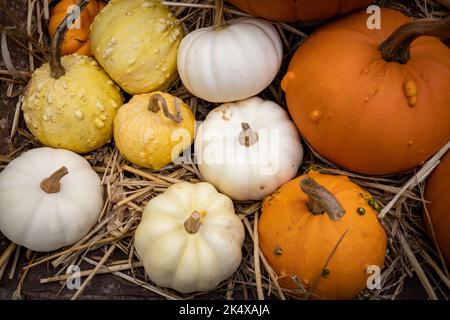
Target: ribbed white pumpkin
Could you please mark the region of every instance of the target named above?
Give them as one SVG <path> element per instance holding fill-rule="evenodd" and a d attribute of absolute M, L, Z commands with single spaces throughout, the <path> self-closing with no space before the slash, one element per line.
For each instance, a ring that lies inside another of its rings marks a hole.
<path fill-rule="evenodd" d="M 210 112 L 205 120 L 198 129 L 195 141 L 195 152 L 200 172 L 205 180 L 211 183 L 220 191 L 228 195 L 235 200 L 259 200 L 273 192 L 284 183 L 295 177 L 303 157 L 303 150 L 298 132 L 285 110 L 275 103 L 257 97 L 253 97 L 236 103 L 230 103 L 224 104 Z"/>
<path fill-rule="evenodd" d="M 283 53 L 282 45 L 279 35 L 273 26 L 264 20 L 253 18 L 242 18 L 227 22 L 228 25 L 220 28 L 211 27 L 201 28 L 187 35 L 182 41 L 179 48 L 177 61 L 180 78 L 187 89 L 196 96 L 211 102 L 228 102 L 240 100 L 256 95 L 269 86 L 278 72 L 281 65 Z"/>
<path fill-rule="evenodd" d="M 158 285 L 164 287 L 168 287 L 184 293 L 210 290 L 217 286 L 219 282 L 229 277 L 236 271 L 240 264 L 242 256 L 241 249 L 244 239 L 244 229 L 242 223 L 235 213 L 232 201 L 226 196 L 217 192 L 215 188 L 209 183 L 200 183 L 194 184 L 182 182 L 170 186 L 165 192 L 149 201 L 135 235 L 135 246 L 138 254 L 144 265 L 145 270 L 150 279 Z"/>
<path fill-rule="evenodd" d="M 103 206 L 103 190 L 99 177 L 84 158 L 70 151 L 60 149 L 44 148 L 38 148 L 26 152 L 12 161 L 8 165 L 0 174 L 0 231 L 13 242 L 32 250 L 44 252 L 55 250 L 62 247 L 72 245 L 86 235 L 96 222 Z M 46 185 L 40 185 L 45 179 Z M 68 173 L 63 170 L 63 166 L 67 169 Z M 52 181 L 47 180 L 52 175 Z"/>

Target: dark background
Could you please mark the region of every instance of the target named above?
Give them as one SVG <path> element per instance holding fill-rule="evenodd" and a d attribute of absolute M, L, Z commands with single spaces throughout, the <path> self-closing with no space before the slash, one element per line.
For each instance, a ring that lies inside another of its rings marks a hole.
<path fill-rule="evenodd" d="M 137 286 L 111 275 L 97 275 L 92 280 L 82 296 L 81 299 L 161 299 L 161 297 Z M 38 279 L 55 275 L 55 270 L 43 263 L 39 266 L 31 269 L 27 276 L 21 291 L 23 299 L 67 299 L 73 296 L 73 291 L 65 290 L 57 295 L 61 288 L 60 283 L 54 283 L 41 285 Z M 17 134 L 12 142 L 9 139 L 17 98 L 10 98 L 6 97 L 7 84 L 0 80 L 0 154 L 6 154 L 20 146 L 21 140 Z M 26 29 L 27 0 L 0 0 L 0 25 L 7 26 L 15 25 Z M 26 263 L 23 247 L 21 255 L 13 280 L 8 280 L 8 270 L 0 282 L 0 299 L 11 299 L 22 274 L 22 268 Z M 404 291 L 399 295 L 397 299 L 427 299 L 427 295 L 416 277 L 406 279 Z M 28 54 L 9 40 L 8 44 L 15 67 L 20 70 L 28 70 Z M 10 242 L 3 238 L 0 242 L 0 253 L 4 252 Z M 216 294 L 199 296 L 204 299 L 217 299 L 221 297 Z M 3 62 L 0 58 L 0 68 L 5 69 Z M 81 269 L 92 269 L 92 266 L 86 265 Z M 239 291 L 234 296 L 239 299 Z"/>

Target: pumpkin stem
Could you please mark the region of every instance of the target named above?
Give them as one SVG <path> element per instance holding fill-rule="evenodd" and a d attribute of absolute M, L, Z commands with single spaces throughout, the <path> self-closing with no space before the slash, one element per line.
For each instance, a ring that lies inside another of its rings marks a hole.
<path fill-rule="evenodd" d="M 197 211 L 193 211 L 193 212 L 190 216 L 185 222 L 184 225 L 185 229 L 189 234 L 193 234 L 197 233 L 201 226 L 201 214 Z"/>
<path fill-rule="evenodd" d="M 239 143 L 245 147 L 249 147 L 253 145 L 258 142 L 259 136 L 258 138 L 258 133 L 251 129 L 250 125 L 247 123 L 241 123 L 242 129 L 242 130 L 239 136 Z"/>
<path fill-rule="evenodd" d="M 177 98 L 174 98 L 174 101 L 176 113 L 175 115 L 169 112 L 168 105 L 164 97 L 160 94 L 154 94 L 151 98 L 149 102 L 149 108 L 148 106 L 149 111 L 156 113 L 162 108 L 165 116 L 169 119 L 173 121 L 178 124 L 182 122 L 183 118 L 180 107 L 179 102 Z"/>
<path fill-rule="evenodd" d="M 415 39 L 421 36 L 435 36 L 450 37 L 450 16 L 445 19 L 420 19 L 410 23 L 401 26 L 386 40 L 379 45 L 379 49 L 383 59 L 389 62 L 393 61 L 402 64 L 406 64 L 410 58 L 410 45 Z"/>
<path fill-rule="evenodd" d="M 60 184 L 60 180 L 66 175 L 69 173 L 67 168 L 64 165 L 50 176 L 42 181 L 40 185 L 41 189 L 47 193 L 49 194 L 53 193 L 57 193 L 59 192 L 61 188 Z"/>
<path fill-rule="evenodd" d="M 312 214 L 317 215 L 327 213 L 331 220 L 336 221 L 340 219 L 345 213 L 345 211 L 334 195 L 325 188 L 309 177 L 307 177 L 300 182 L 300 186 L 303 192 L 308 196 L 309 200 L 307 204 L 309 210 Z"/>
<path fill-rule="evenodd" d="M 49 65 L 50 63 L 50 73 L 52 78 L 58 79 L 65 74 L 65 70 L 61 63 L 61 47 L 65 36 L 69 28 L 72 24 L 79 16 L 83 10 L 88 4 L 90 0 L 80 0 L 76 7 L 67 15 L 59 25 L 51 42 Z"/>
<path fill-rule="evenodd" d="M 215 0 L 215 12 L 213 29 L 214 31 L 218 31 L 222 30 L 228 26 L 225 20 L 224 15 L 223 9 L 224 5 L 224 0 Z"/>

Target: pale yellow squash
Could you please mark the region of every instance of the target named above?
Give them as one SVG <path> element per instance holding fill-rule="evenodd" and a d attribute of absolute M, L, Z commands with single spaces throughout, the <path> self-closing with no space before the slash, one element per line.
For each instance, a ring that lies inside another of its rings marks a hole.
<path fill-rule="evenodd" d="M 91 44 L 94 55 L 106 72 L 127 92 L 131 94 L 147 93 L 165 88 L 176 78 L 177 52 L 179 44 L 183 36 L 183 31 L 178 20 L 174 18 L 168 7 L 161 5 L 160 1 L 152 0 L 113 0 L 97 15 L 92 26 L 90 36 Z"/>

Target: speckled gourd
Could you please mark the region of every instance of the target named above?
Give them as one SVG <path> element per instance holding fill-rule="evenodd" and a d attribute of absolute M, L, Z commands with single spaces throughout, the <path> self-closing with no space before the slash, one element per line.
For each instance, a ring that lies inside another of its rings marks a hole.
<path fill-rule="evenodd" d="M 78 55 L 71 55 L 60 58 L 60 45 L 66 31 L 66 18 L 59 26 L 52 44 L 52 56 L 49 63 L 44 64 L 34 72 L 26 90 L 22 105 L 23 113 L 27 126 L 33 135 L 42 143 L 47 146 L 66 149 L 80 153 L 90 152 L 102 146 L 112 138 L 113 130 L 113 120 L 117 110 L 124 102 L 119 88 L 98 65 L 94 59 L 86 56 Z M 88 1 L 82 0 L 79 5 L 85 6 Z"/>
<path fill-rule="evenodd" d="M 155 0 L 112 0 L 99 14 L 92 25 L 90 37 L 92 49 L 96 58 L 109 75 L 127 92 L 131 94 L 147 93 L 167 87 L 176 78 L 177 52 L 180 41 L 183 36 L 183 31 L 178 20 L 174 17 L 168 8 Z"/>

